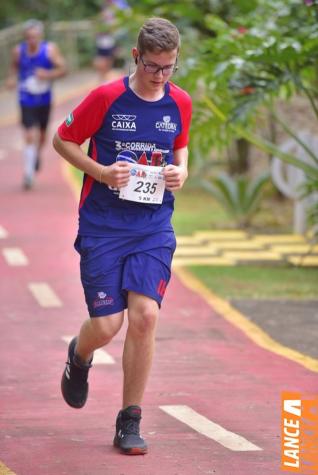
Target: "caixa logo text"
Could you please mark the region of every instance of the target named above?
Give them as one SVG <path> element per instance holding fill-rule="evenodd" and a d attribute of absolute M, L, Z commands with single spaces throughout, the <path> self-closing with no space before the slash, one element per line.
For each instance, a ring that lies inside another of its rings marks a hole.
<path fill-rule="evenodd" d="M 112 130 L 121 131 L 130 131 L 135 132 L 136 130 L 136 122 L 135 124 L 136 115 L 120 114 L 113 114 L 112 117 Z"/>

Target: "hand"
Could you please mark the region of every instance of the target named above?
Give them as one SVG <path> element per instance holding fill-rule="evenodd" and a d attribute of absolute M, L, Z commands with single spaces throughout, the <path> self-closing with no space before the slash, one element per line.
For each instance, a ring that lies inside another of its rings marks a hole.
<path fill-rule="evenodd" d="M 115 188 L 121 188 L 127 185 L 129 180 L 130 174 L 130 166 L 128 162 L 118 161 L 109 166 L 105 166 L 102 172 L 101 182 Z"/>
<path fill-rule="evenodd" d="M 37 68 L 36 71 L 36 75 L 37 79 L 42 80 L 50 80 L 52 78 L 51 73 L 51 71 L 44 68 Z"/>
<path fill-rule="evenodd" d="M 175 191 L 181 189 L 188 175 L 187 169 L 185 167 L 181 166 L 171 165 L 167 165 L 164 169 L 164 174 L 166 185 L 166 189 L 169 191 Z"/>
<path fill-rule="evenodd" d="M 17 80 L 16 77 L 11 77 L 7 78 L 7 79 L 5 83 L 7 89 L 11 90 L 15 88 L 17 84 Z"/>

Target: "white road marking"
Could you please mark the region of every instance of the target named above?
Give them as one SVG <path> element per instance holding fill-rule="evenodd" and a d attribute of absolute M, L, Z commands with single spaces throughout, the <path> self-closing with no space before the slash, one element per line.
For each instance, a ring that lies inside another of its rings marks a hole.
<path fill-rule="evenodd" d="M 13 266 L 25 266 L 29 264 L 28 259 L 21 249 L 19 248 L 3 248 L 2 252 L 6 261 L 8 265 Z"/>
<path fill-rule="evenodd" d="M 0 149 L 0 160 L 4 160 L 7 156 L 8 154 L 9 153 L 5 150 Z"/>
<path fill-rule="evenodd" d="M 8 237 L 8 233 L 6 229 L 1 226 L 0 227 L 0 239 L 4 239 Z"/>
<path fill-rule="evenodd" d="M 115 364 L 115 359 L 104 350 L 103 349 L 99 349 L 94 352 L 94 355 L 93 364 Z M 62 340 L 68 344 L 70 344 L 69 343 L 73 337 L 74 336 L 64 336 L 63 335 Z"/>
<path fill-rule="evenodd" d="M 253 444 L 240 435 L 229 431 L 196 412 L 191 407 L 184 405 L 166 405 L 164 406 L 159 406 L 163 411 L 187 425 L 193 429 L 209 438 L 214 440 L 232 451 L 255 451 L 262 450 L 261 448 Z"/>
<path fill-rule="evenodd" d="M 47 283 L 43 282 L 34 282 L 28 284 L 29 289 L 40 306 L 46 308 L 58 307 L 62 307 L 63 305 L 61 301 L 54 291 Z"/>
<path fill-rule="evenodd" d="M 12 145 L 12 148 L 17 151 L 22 151 L 24 146 L 24 141 L 23 143 L 22 139 L 16 139 Z"/>

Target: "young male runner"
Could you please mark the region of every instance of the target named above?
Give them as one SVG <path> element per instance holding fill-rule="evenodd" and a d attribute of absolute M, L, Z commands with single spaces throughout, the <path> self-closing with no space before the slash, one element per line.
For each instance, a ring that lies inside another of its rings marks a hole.
<path fill-rule="evenodd" d="M 114 445 L 127 454 L 143 454 L 147 452 L 147 444 L 140 435 L 141 404 L 153 357 L 156 328 L 160 306 L 170 277 L 171 260 L 175 249 L 175 235 L 170 221 L 174 204 L 173 192 L 181 188 L 187 177 L 188 139 L 191 116 L 191 100 L 187 93 L 169 81 L 176 69 L 180 42 L 178 29 L 166 19 L 152 17 L 140 29 L 136 48 L 131 48 L 136 70 L 130 77 L 125 77 L 96 89 L 73 111 L 59 128 L 54 140 L 54 145 L 59 154 L 85 173 L 79 207 L 79 229 L 75 246 L 81 257 L 81 277 L 90 318 L 83 323 L 78 336 L 71 341 L 68 352 L 68 361 L 62 377 L 62 393 L 65 400 L 72 407 L 80 408 L 85 404 L 88 392 L 88 371 L 92 364 L 94 350 L 110 342 L 123 325 L 124 309 L 128 308 L 128 326 L 123 351 L 123 396 L 122 407 L 117 417 Z M 88 156 L 81 150 L 80 145 L 90 137 Z"/>
<path fill-rule="evenodd" d="M 14 87 L 18 78 L 18 95 L 21 112 L 21 121 L 24 131 L 24 180 L 23 185 L 25 189 L 31 188 L 34 180 L 34 172 L 39 170 L 41 165 L 41 151 L 46 139 L 46 132 L 50 113 L 52 97 L 52 81 L 62 76 L 66 73 L 65 61 L 55 43 L 43 41 L 43 25 L 40 21 L 31 19 L 24 24 L 24 33 L 25 41 L 15 47 L 12 52 L 10 72 L 6 83 L 9 88 Z"/>

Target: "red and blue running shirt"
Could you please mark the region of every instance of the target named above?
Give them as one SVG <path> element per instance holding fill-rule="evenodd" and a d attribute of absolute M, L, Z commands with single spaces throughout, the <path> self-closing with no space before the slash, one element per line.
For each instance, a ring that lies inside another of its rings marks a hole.
<path fill-rule="evenodd" d="M 165 83 L 165 94 L 160 100 L 153 102 L 144 100 L 137 96 L 129 86 L 129 78 L 125 77 L 99 87 L 90 93 L 68 117 L 58 130 L 61 139 L 82 145 L 89 137 L 88 155 L 94 160 L 103 165 L 110 165 L 117 160 L 124 160 L 148 165 L 163 166 L 173 163 L 173 152 L 188 145 L 191 116 L 191 100 L 188 94 L 171 82 Z M 162 205 L 135 202 L 119 199 L 119 190 L 98 182 L 88 175 L 84 175 L 79 210 L 79 234 L 83 236 L 116 236 L 125 233 L 129 236 L 135 236 L 163 231 L 173 231 L 170 221 L 174 205 L 174 198 L 172 193 L 166 190 Z"/>

